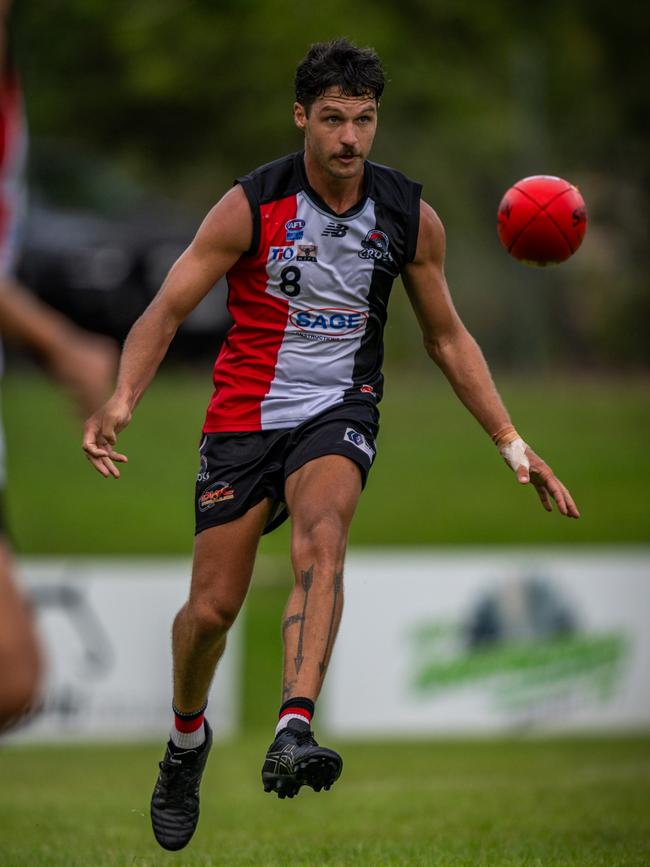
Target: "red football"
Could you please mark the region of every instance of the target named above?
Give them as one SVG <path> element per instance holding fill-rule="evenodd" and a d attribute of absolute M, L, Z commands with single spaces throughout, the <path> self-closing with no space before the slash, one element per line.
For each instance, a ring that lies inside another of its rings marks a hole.
<path fill-rule="evenodd" d="M 525 264 L 541 266 L 563 262 L 576 252 L 582 241 L 586 230 L 587 219 L 585 203 L 577 188 L 562 178 L 545 175 L 536 175 L 519 180 L 503 196 L 498 211 L 497 231 L 501 242 L 511 256 Z"/>

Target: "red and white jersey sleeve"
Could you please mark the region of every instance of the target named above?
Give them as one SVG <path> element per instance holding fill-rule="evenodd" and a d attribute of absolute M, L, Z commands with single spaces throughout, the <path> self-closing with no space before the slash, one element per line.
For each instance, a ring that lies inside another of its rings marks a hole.
<path fill-rule="evenodd" d="M 24 217 L 26 198 L 24 172 L 27 147 L 27 138 L 21 90 L 17 74 L 9 67 L 0 80 L 0 274 L 4 276 L 11 275 L 14 267 L 18 249 L 18 236 Z"/>
<path fill-rule="evenodd" d="M 383 334 L 389 296 L 394 279 L 415 254 L 419 221 L 420 185 L 389 168 L 366 162 L 364 198 L 346 214 L 335 215 L 308 184 L 302 153 L 283 158 L 239 179 L 251 205 L 254 227 L 253 246 L 227 274 L 229 310 L 234 321 L 213 369 L 214 389 L 203 432 L 251 431 L 294 427 L 326 409 L 350 399 L 380 400 L 382 393 Z"/>

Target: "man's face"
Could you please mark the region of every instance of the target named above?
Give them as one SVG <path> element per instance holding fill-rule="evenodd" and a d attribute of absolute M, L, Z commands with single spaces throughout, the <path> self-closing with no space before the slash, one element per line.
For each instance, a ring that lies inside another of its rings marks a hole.
<path fill-rule="evenodd" d="M 370 151 L 377 128 L 377 102 L 372 96 L 344 96 L 338 87 L 329 87 L 311 106 L 308 114 L 300 103 L 294 103 L 294 118 L 296 125 L 305 132 L 305 149 L 309 156 L 326 174 L 338 179 L 347 179 L 359 176 L 363 171 L 363 162 Z"/>

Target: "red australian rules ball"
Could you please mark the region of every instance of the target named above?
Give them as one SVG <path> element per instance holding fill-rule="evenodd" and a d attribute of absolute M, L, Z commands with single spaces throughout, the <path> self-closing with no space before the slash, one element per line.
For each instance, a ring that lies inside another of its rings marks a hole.
<path fill-rule="evenodd" d="M 562 178 L 546 175 L 535 175 L 523 179 L 514 184 L 504 195 L 498 209 L 497 231 L 501 242 L 511 256 L 527 265 L 544 266 L 563 262 L 576 252 L 585 235 L 587 220 L 585 203 L 577 187 Z"/>

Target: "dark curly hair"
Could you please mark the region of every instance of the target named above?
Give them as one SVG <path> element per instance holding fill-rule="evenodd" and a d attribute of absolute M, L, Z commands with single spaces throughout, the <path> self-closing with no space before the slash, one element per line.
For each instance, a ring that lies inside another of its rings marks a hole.
<path fill-rule="evenodd" d="M 385 78 L 380 59 L 372 48 L 359 49 L 345 38 L 313 44 L 306 56 L 297 67 L 295 78 L 295 89 L 296 99 L 308 112 L 313 102 L 331 86 L 339 87 L 343 95 L 350 96 L 361 96 L 370 95 L 378 102 L 385 87 Z"/>

